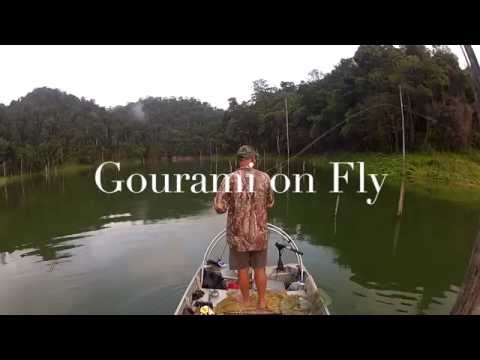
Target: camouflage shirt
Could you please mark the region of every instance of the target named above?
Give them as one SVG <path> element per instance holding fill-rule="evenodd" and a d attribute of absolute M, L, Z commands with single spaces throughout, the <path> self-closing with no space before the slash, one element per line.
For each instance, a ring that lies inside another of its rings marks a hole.
<path fill-rule="evenodd" d="M 214 199 L 214 207 L 217 213 L 224 213 L 228 211 L 226 232 L 227 240 L 229 246 L 240 252 L 265 250 L 268 244 L 267 233 L 267 209 L 273 207 L 274 201 L 273 192 L 270 185 L 270 177 L 265 173 L 255 169 L 245 168 L 240 168 L 223 179 L 223 180 Z M 228 187 L 226 183 L 227 178 L 229 182 Z"/>

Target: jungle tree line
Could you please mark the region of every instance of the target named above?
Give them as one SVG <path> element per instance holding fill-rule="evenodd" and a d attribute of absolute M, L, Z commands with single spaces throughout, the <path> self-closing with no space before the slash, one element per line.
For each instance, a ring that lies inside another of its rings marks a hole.
<path fill-rule="evenodd" d="M 328 75 L 313 70 L 302 83 L 282 82 L 278 88 L 261 79 L 254 82 L 251 99 L 240 103 L 234 98 L 230 98 L 228 109 L 222 110 L 193 98 L 148 98 L 123 106 L 107 109 L 97 105 L 91 101 L 48 88 L 37 89 L 7 106 L 0 104 L 0 161 L 7 175 L 43 169 L 69 161 L 93 163 L 108 159 L 138 158 L 142 160 L 179 155 L 207 156 L 213 153 L 231 154 L 243 143 L 253 144 L 262 152 L 286 155 L 285 99 L 288 104 L 290 147 L 292 155 L 301 150 L 314 139 L 335 125 L 342 123 L 340 128 L 308 150 L 312 153 L 323 153 L 341 150 L 354 151 L 399 152 L 401 148 L 401 119 L 399 91 L 401 85 L 405 111 L 406 142 L 408 151 L 448 150 L 457 151 L 480 147 L 480 125 L 473 106 L 475 99 L 468 71 L 460 68 L 456 56 L 445 46 L 408 45 L 397 47 L 385 45 L 359 46 L 353 58 L 343 59 Z"/>
<path fill-rule="evenodd" d="M 106 160 L 137 159 L 142 161 L 155 158 L 194 154 L 202 151 L 207 154 L 216 138 L 211 134 L 219 134 L 223 112 L 195 99 L 187 98 L 147 98 L 135 103 L 108 109 L 98 106 L 92 101 L 78 98 L 55 89 L 39 88 L 20 99 L 0 108 L 0 164 L 5 166 L 7 175 L 47 169 L 46 171 L 66 162 L 77 162 L 91 164 Z M 4 171 L 0 166 L 0 177 Z"/>
<path fill-rule="evenodd" d="M 350 119 L 336 131 L 310 149 L 313 153 L 342 150 L 353 151 L 399 152 L 401 148 L 401 115 L 399 95 L 399 86 L 401 86 L 405 110 L 406 143 L 409 151 L 445 150 L 456 151 L 480 146 L 478 117 L 473 110 L 474 96 L 469 72 L 460 68 L 456 56 L 446 46 L 435 46 L 431 49 L 424 46 L 360 46 L 352 58 L 343 60 L 327 75 L 312 70 L 308 80 L 297 85 L 289 82 L 280 83 L 280 88 L 271 87 L 263 80 L 254 82 L 254 93 L 250 101 L 238 104 L 235 99 L 230 99 L 230 105 L 225 114 L 224 121 L 226 145 L 230 151 L 241 143 L 253 143 L 269 152 L 285 153 L 286 141 L 284 99 L 288 99 L 290 143 L 293 153 L 298 152 L 315 138 L 346 119 Z"/>

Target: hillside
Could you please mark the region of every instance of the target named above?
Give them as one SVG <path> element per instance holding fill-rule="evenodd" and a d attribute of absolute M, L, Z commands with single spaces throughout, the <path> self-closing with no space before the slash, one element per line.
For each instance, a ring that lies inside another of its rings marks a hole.
<path fill-rule="evenodd" d="M 0 164 L 5 165 L 7 175 L 17 174 L 21 171 L 33 171 L 67 162 L 93 163 L 106 159 L 118 159 L 133 158 L 141 160 L 176 155 L 231 154 L 242 144 L 248 143 L 257 147 L 259 151 L 280 155 L 286 155 L 286 107 L 288 111 L 290 150 L 293 155 L 308 147 L 308 154 L 322 154 L 342 151 L 359 153 L 374 152 L 395 154 L 401 151 L 402 144 L 400 94 L 401 89 L 404 106 L 406 146 L 409 152 L 442 151 L 456 152 L 480 148 L 480 127 L 479 114 L 474 111 L 474 94 L 468 71 L 460 69 L 456 56 L 445 46 L 435 46 L 431 49 L 418 45 L 405 45 L 398 47 L 387 45 L 361 45 L 352 58 L 341 60 L 334 70 L 327 74 L 312 71 L 307 80 L 300 83 L 282 82 L 278 88 L 261 79 L 253 82 L 253 93 L 249 101 L 240 103 L 234 98 L 229 98 L 229 108 L 225 111 L 214 108 L 209 104 L 192 98 L 161 98 L 149 97 L 127 105 L 106 109 L 90 101 L 55 89 L 43 88 L 37 89 L 7 106 L 0 106 Z M 329 135 L 316 142 L 326 131 Z"/>

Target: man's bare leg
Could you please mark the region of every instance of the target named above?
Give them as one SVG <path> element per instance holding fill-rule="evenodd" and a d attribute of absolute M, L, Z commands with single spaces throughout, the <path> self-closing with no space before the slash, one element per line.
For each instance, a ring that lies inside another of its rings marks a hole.
<path fill-rule="evenodd" d="M 249 285 L 250 287 L 249 279 L 249 273 L 248 268 L 246 268 L 238 270 L 238 280 L 241 293 L 241 300 L 243 304 L 247 304 L 249 301 Z"/>
<path fill-rule="evenodd" d="M 254 269 L 255 273 L 255 282 L 258 294 L 258 307 L 262 309 L 265 309 L 266 305 L 266 301 L 265 297 L 267 281 L 265 267 L 261 267 L 263 268 L 256 268 Z"/>

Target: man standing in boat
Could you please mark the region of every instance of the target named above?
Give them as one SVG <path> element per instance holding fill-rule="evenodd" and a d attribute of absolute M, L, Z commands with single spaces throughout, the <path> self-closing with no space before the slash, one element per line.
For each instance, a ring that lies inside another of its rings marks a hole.
<path fill-rule="evenodd" d="M 267 227 L 268 209 L 274 206 L 274 198 L 269 175 L 254 168 L 259 154 L 252 146 L 244 145 L 239 148 L 237 154 L 239 165 L 238 169 L 224 178 L 214 199 L 214 207 L 217 213 L 222 214 L 228 211 L 226 232 L 227 240 L 230 249 L 229 254 L 230 269 L 238 271 L 238 280 L 241 293 L 241 301 L 245 304 L 249 302 L 249 267 L 254 268 L 255 282 L 258 294 L 258 308 L 265 308 L 265 297 L 267 280 L 265 269 L 267 260 L 268 232 Z"/>

